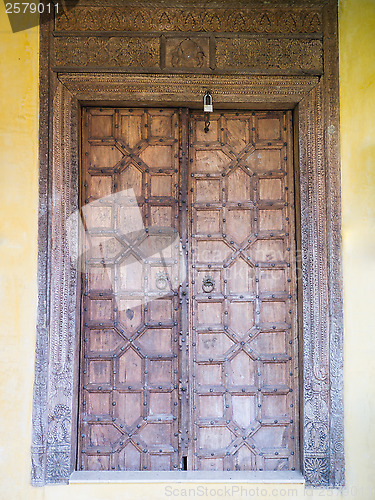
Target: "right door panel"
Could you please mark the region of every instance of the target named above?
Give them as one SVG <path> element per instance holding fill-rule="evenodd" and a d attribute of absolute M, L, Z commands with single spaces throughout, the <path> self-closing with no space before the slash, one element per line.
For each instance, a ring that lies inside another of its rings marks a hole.
<path fill-rule="evenodd" d="M 190 173 L 189 177 L 190 261 L 190 311 L 191 341 L 190 360 L 191 442 L 189 468 L 203 470 L 298 470 L 298 369 L 295 220 L 291 112 L 274 111 L 270 112 L 228 112 L 211 114 L 209 133 L 204 132 L 204 114 L 190 114 Z"/>

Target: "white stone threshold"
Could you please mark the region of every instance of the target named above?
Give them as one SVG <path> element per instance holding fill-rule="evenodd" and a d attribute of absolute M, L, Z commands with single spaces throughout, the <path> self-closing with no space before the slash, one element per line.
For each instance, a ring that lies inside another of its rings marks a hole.
<path fill-rule="evenodd" d="M 293 471 L 256 471 L 252 472 L 238 471 L 229 472 L 213 471 L 117 471 L 76 471 L 72 473 L 69 482 L 71 484 L 94 483 L 191 483 L 239 483 L 286 484 L 304 484 L 305 482 L 301 472 Z"/>

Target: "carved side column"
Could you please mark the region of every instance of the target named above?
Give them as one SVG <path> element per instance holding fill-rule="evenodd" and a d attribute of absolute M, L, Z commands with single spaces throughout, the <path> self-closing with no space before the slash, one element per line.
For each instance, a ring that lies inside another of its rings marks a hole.
<path fill-rule="evenodd" d="M 299 131 L 301 203 L 302 249 L 303 322 L 303 396 L 304 404 L 303 427 L 303 470 L 308 485 L 319 486 L 327 485 L 329 480 L 329 440 L 330 430 L 329 407 L 330 402 L 329 377 L 329 318 L 327 240 L 326 221 L 326 165 L 324 153 L 324 145 L 322 103 L 322 82 L 320 82 L 300 104 L 300 127 Z"/>
<path fill-rule="evenodd" d="M 344 435 L 343 368 L 343 292 L 342 267 L 341 192 L 340 153 L 339 136 L 339 90 L 338 57 L 337 53 L 338 35 L 337 0 L 330 0 L 323 11 L 324 31 L 324 62 L 325 72 L 323 77 L 324 91 L 324 114 L 325 122 L 324 127 L 327 164 L 327 209 L 328 257 L 329 274 L 330 328 L 330 411 L 331 424 L 330 431 L 330 486 L 343 486 L 345 481 Z"/>
<path fill-rule="evenodd" d="M 77 152 L 71 143 L 72 129 L 77 123 L 75 100 L 66 88 L 58 81 L 53 100 L 54 116 L 52 126 L 52 161 L 50 165 L 50 239 L 51 243 L 49 260 L 51 269 L 49 288 L 50 292 L 48 345 L 40 345 L 43 352 L 39 357 L 43 365 L 37 367 L 47 372 L 45 386 L 48 397 L 43 406 L 47 408 L 43 418 L 42 403 L 40 410 L 40 426 L 44 428 L 44 437 L 34 449 L 33 483 L 39 485 L 50 482 L 68 482 L 72 467 L 71 459 L 74 454 L 71 449 L 76 446 L 72 439 L 72 418 L 74 399 L 73 395 L 74 381 L 74 365 L 77 295 L 77 273 L 76 264 L 70 258 L 71 245 L 78 245 L 78 233 L 68 245 L 67 222 L 69 217 L 77 208 L 78 197 Z"/>
<path fill-rule="evenodd" d="M 49 338 L 48 334 L 49 314 L 49 268 L 48 264 L 49 246 L 49 178 L 48 171 L 49 159 L 50 113 L 49 101 L 50 71 L 49 38 L 53 20 L 47 14 L 42 14 L 40 26 L 40 53 L 39 58 L 40 74 L 44 77 L 40 79 L 39 98 L 40 102 L 39 123 L 39 204 L 38 235 L 38 300 L 36 334 L 35 361 L 35 375 L 33 393 L 32 436 L 31 459 L 31 476 L 32 484 L 36 486 L 43 486 L 45 482 L 45 450 L 47 417 L 46 412 L 48 395 L 47 391 L 48 371 L 48 354 Z"/>

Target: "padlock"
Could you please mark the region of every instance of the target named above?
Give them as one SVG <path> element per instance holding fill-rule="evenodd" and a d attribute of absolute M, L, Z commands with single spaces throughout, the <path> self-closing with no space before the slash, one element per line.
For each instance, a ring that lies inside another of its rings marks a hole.
<path fill-rule="evenodd" d="M 203 101 L 204 106 L 203 107 L 203 111 L 206 112 L 210 113 L 213 112 L 213 104 L 212 97 L 209 91 L 206 91 Z"/>

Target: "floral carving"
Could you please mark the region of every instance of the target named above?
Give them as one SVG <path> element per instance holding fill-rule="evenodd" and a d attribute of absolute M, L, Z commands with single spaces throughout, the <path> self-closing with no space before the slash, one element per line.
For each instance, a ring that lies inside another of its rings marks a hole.
<path fill-rule="evenodd" d="M 57 404 L 53 411 L 49 416 L 48 421 L 49 426 L 48 435 L 48 444 L 69 444 L 69 435 L 71 419 L 71 413 L 68 407 L 62 404 Z"/>
<path fill-rule="evenodd" d="M 55 44 L 55 62 L 56 66 L 103 67 L 158 67 L 159 63 L 159 38 L 151 37 L 97 37 L 91 36 L 86 38 L 85 37 L 57 37 Z"/>
<path fill-rule="evenodd" d="M 64 452 L 54 452 L 47 455 L 46 471 L 49 480 L 54 480 L 57 482 L 61 482 L 68 479 L 70 474 L 70 462 L 68 453 Z"/>
<path fill-rule="evenodd" d="M 247 69 L 311 70 L 320 74 L 323 69 L 323 49 L 321 40 L 297 39 L 267 39 L 216 37 L 216 69 L 230 70 Z M 61 67 L 110 68 L 133 68 L 137 67 L 155 69 L 159 69 L 159 61 L 160 41 L 158 37 L 133 37 L 129 36 L 97 37 L 68 37 L 57 37 L 55 43 L 55 65 Z M 197 41 L 190 38 L 184 39 L 172 37 L 167 39 L 166 67 L 171 68 L 206 68 L 209 72 L 208 43 L 208 38 L 201 38 Z"/>
<path fill-rule="evenodd" d="M 324 485 L 328 484 L 329 467 L 327 458 L 321 457 L 315 458 L 305 458 L 305 465 L 304 469 L 306 478 L 309 483 L 315 485 Z"/>
<path fill-rule="evenodd" d="M 216 67 L 222 69 L 257 68 L 261 69 L 266 68 L 284 70 L 288 69 L 299 70 L 301 69 L 322 72 L 323 68 L 323 49 L 321 40 L 256 39 L 252 38 L 230 38 L 218 37 L 216 40 Z"/>
<path fill-rule="evenodd" d="M 316 422 L 309 422 L 305 428 L 305 432 L 306 450 L 310 451 L 319 452 L 327 452 L 329 443 L 328 442 L 328 430 L 325 424 Z"/>
<path fill-rule="evenodd" d="M 321 11 L 313 9 L 289 8 L 256 11 L 249 8 L 231 8 L 225 9 L 203 8 L 191 8 L 187 9 L 175 8 L 156 8 L 152 9 L 143 7 L 111 6 L 77 6 L 56 19 L 56 31 L 87 31 L 91 30 L 102 31 L 129 31 L 140 32 L 144 31 L 165 32 L 171 31 L 180 32 L 190 32 L 265 33 L 320 33 L 322 29 Z"/>

